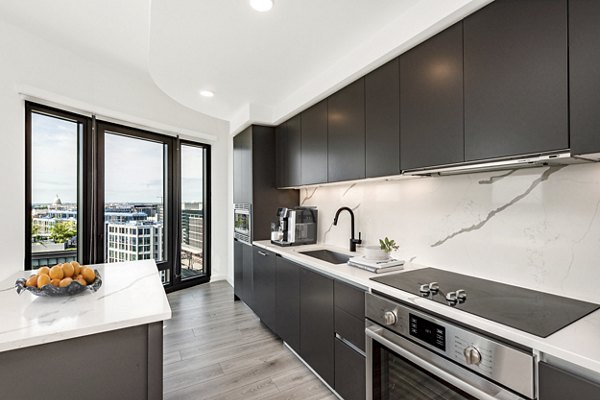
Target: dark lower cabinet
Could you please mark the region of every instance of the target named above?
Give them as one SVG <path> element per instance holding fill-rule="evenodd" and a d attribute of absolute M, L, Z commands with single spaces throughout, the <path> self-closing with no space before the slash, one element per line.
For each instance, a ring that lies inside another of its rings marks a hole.
<path fill-rule="evenodd" d="M 236 239 L 234 239 L 234 295 L 239 299 L 243 300 L 245 296 L 243 292 L 244 287 L 243 284 L 243 244 Z"/>
<path fill-rule="evenodd" d="M 364 322 L 365 314 L 365 291 L 351 285 L 336 280 L 334 283 L 334 293 L 335 333 L 340 337 L 349 342 L 360 350 L 365 351 L 365 326 Z"/>
<path fill-rule="evenodd" d="M 297 264 L 278 256 L 276 259 L 276 302 L 275 306 L 276 312 L 276 317 L 275 330 L 282 340 L 298 353 L 300 352 L 300 273 L 301 267 Z"/>
<path fill-rule="evenodd" d="M 243 300 L 249 307 L 253 309 L 255 308 L 254 301 L 254 284 L 253 261 L 253 247 L 246 244 L 242 244 L 242 277 L 243 275 L 242 288 Z"/>
<path fill-rule="evenodd" d="M 306 269 L 302 268 L 300 272 L 300 355 L 330 386 L 334 387 L 334 330 L 333 279 L 324 276 Z"/>
<path fill-rule="evenodd" d="M 543 362 L 539 362 L 539 400 L 563 400 L 567 399 L 588 400 L 596 400 L 600 399 L 600 384 L 595 383 Z"/>
<path fill-rule="evenodd" d="M 275 330 L 276 312 L 275 308 L 276 302 L 276 258 L 275 253 L 255 247 L 253 249 L 253 282 L 255 295 L 253 300 L 254 310 L 264 324 L 272 330 Z"/>
<path fill-rule="evenodd" d="M 462 22 L 459 22 L 423 43 L 400 56 L 400 110 L 401 166 L 404 170 L 463 162 L 464 158 L 463 99 L 463 39 Z"/>
<path fill-rule="evenodd" d="M 251 250 L 253 278 L 252 301 L 248 303 L 244 284 L 242 297 L 266 325 L 302 357 L 307 364 L 345 400 L 364 399 L 366 381 L 364 347 L 365 342 L 364 329 L 364 291 L 352 286 L 310 270 L 271 252 L 255 246 L 251 247 L 241 244 L 242 262 L 247 248 Z"/>
<path fill-rule="evenodd" d="M 364 77 L 328 97 L 328 182 L 332 182 L 365 178 L 365 96 Z"/>
<path fill-rule="evenodd" d="M 497 0 L 464 19 L 464 76 L 465 156 L 467 161 L 528 154 L 567 149 L 569 145 L 568 128 L 567 35 L 567 0 Z"/>
<path fill-rule="evenodd" d="M 596 0 L 569 0 L 569 68 L 570 112 L 570 141 L 572 153 L 578 155 L 600 152 L 600 75 L 597 70 L 600 63 L 600 2 Z"/>
<path fill-rule="evenodd" d="M 344 400 L 364 400 L 366 397 L 366 362 L 365 357 L 337 338 L 335 340 L 335 391 L 342 396 Z"/>

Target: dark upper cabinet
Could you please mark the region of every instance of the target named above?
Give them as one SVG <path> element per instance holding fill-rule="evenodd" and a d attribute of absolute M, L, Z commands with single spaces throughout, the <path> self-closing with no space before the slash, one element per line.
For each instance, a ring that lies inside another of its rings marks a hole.
<path fill-rule="evenodd" d="M 365 178 L 365 93 L 364 78 L 362 78 L 335 93 L 328 98 L 328 181 L 331 182 Z"/>
<path fill-rule="evenodd" d="M 375 177 L 391 175 L 396 175 L 400 173 L 400 81 L 398 59 L 394 59 L 365 76 L 365 126 L 366 130 L 365 141 L 366 177 Z"/>
<path fill-rule="evenodd" d="M 275 218 L 278 207 L 293 207 L 298 205 L 298 190 L 276 190 L 276 152 L 275 129 L 271 127 L 253 125 L 241 132 L 233 138 L 233 173 L 234 203 L 252 203 L 252 240 L 263 240 L 270 239 L 270 222 Z"/>
<path fill-rule="evenodd" d="M 300 355 L 329 385 L 334 386 L 334 332 L 333 279 L 324 276 L 306 269 L 302 268 L 300 272 Z"/>
<path fill-rule="evenodd" d="M 259 316 L 263 323 L 273 330 L 275 330 L 275 324 L 276 316 L 275 312 L 276 296 L 275 286 L 276 276 L 276 258 L 275 253 L 270 252 L 257 247 L 253 247 L 253 282 L 255 295 L 253 300 L 255 313 Z"/>
<path fill-rule="evenodd" d="M 465 124 L 465 156 L 467 161 L 564 149 L 568 148 L 567 71 L 567 0 L 497 0 L 464 20 L 464 90 Z"/>
<path fill-rule="evenodd" d="M 278 127 L 276 130 L 277 166 L 277 187 L 285 187 L 298 186 L 302 184 L 302 122 L 300 114 L 293 117 Z"/>
<path fill-rule="evenodd" d="M 297 352 L 300 352 L 300 266 L 292 262 L 281 257 L 276 257 L 276 302 L 275 306 L 276 310 L 276 326 L 275 330 L 283 341 L 284 341 Z"/>
<path fill-rule="evenodd" d="M 284 122 L 276 127 L 275 130 L 276 156 L 276 164 L 275 168 L 276 178 L 276 187 L 280 188 L 286 186 L 285 183 L 287 172 L 287 162 L 286 158 L 287 144 L 286 123 Z"/>
<path fill-rule="evenodd" d="M 569 68 L 570 112 L 570 141 L 572 153 L 576 155 L 595 153 L 600 153 L 600 75 L 597 70 L 600 63 L 600 2 L 592 0 L 569 0 Z"/>
<path fill-rule="evenodd" d="M 560 369 L 540 361 L 539 366 L 539 400 L 562 400 L 572 398 L 579 400 L 595 400 L 600 399 L 600 384 L 586 380 L 571 373 Z"/>
<path fill-rule="evenodd" d="M 328 135 L 327 130 L 327 101 L 325 100 L 308 109 L 302 113 L 301 163 L 302 172 L 301 181 L 302 184 L 311 184 L 327 182 L 327 139 Z"/>
<path fill-rule="evenodd" d="M 243 248 L 244 244 L 240 242 L 236 239 L 234 239 L 234 294 L 238 298 L 243 300 L 245 296 L 243 291 L 244 289 L 243 282 Z"/>
<path fill-rule="evenodd" d="M 400 132 L 401 166 L 403 170 L 456 163 L 464 161 L 463 92 L 463 42 L 462 21 L 442 32 L 400 56 L 400 115 L 401 127 Z"/>
<path fill-rule="evenodd" d="M 234 203 L 252 203 L 252 128 L 250 127 L 236 135 L 233 140 L 234 182 L 234 188 L 233 199 Z"/>

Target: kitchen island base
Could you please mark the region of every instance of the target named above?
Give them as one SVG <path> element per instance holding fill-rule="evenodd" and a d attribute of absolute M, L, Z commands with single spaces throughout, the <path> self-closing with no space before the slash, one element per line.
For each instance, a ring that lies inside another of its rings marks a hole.
<path fill-rule="evenodd" d="M 162 399 L 163 359 L 163 322 L 147 324 L 89 335 L 0 353 L 0 397 L 13 400 L 41 398 L 45 400 L 72 399 L 146 399 L 151 400 Z"/>

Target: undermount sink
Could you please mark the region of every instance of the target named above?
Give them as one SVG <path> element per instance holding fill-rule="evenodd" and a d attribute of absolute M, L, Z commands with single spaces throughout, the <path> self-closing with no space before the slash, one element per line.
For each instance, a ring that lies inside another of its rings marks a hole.
<path fill-rule="evenodd" d="M 331 251 L 322 249 L 322 250 L 307 251 L 303 252 L 298 252 L 301 254 L 316 258 L 329 263 L 334 264 L 345 264 L 352 257 L 345 254 Z"/>

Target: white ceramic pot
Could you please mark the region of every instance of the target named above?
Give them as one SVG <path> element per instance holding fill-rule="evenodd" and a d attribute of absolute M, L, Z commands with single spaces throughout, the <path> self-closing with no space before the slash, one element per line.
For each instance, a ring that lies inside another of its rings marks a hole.
<path fill-rule="evenodd" d="M 381 246 L 368 246 L 364 247 L 364 255 L 366 259 L 375 260 L 385 260 L 389 258 L 389 254 L 384 251 L 384 250 L 379 247 Z"/>

